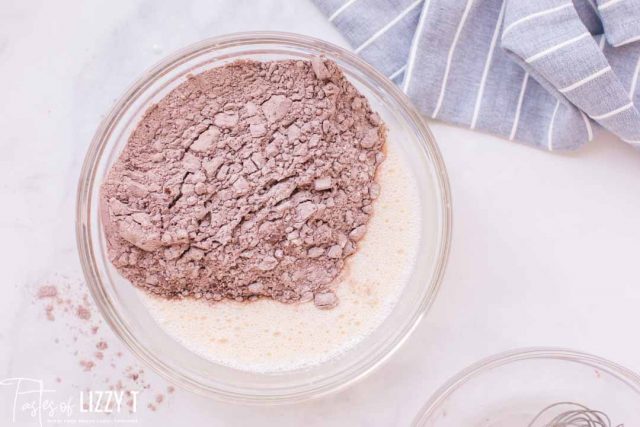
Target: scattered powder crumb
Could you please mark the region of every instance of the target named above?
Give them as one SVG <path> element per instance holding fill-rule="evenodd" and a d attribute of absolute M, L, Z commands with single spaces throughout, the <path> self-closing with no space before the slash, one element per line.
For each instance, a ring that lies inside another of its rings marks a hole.
<path fill-rule="evenodd" d="M 55 319 L 55 317 L 53 313 L 54 307 L 51 305 L 47 305 L 45 308 L 45 312 L 47 320 L 52 321 L 56 320 Z"/>
<path fill-rule="evenodd" d="M 91 317 L 91 312 L 85 307 L 81 305 L 77 307 L 76 315 L 81 319 L 84 320 L 89 320 Z"/>
<path fill-rule="evenodd" d="M 94 368 L 95 364 L 93 361 L 87 360 L 81 360 L 79 364 L 83 367 L 84 371 L 90 371 Z"/>
<path fill-rule="evenodd" d="M 287 303 L 312 301 L 320 309 L 334 308 L 339 302 L 330 285 L 344 267 L 345 258 L 355 253 L 373 210 L 372 204 L 380 192 L 375 173 L 383 160 L 386 129 L 380 118 L 334 62 L 315 58 L 310 61 L 237 61 L 191 77 L 146 112 L 101 187 L 101 210 L 110 260 L 129 281 L 148 291 L 169 298 L 191 297 L 217 301 L 224 298 L 248 302 L 264 297 Z"/>
<path fill-rule="evenodd" d="M 37 298 L 41 299 L 46 298 L 53 298 L 57 297 L 58 292 L 56 287 L 51 285 L 42 285 L 38 290 L 37 294 Z"/>
<path fill-rule="evenodd" d="M 104 341 L 101 341 L 97 343 L 96 346 L 97 349 L 103 351 L 107 349 L 108 348 L 108 344 Z"/>

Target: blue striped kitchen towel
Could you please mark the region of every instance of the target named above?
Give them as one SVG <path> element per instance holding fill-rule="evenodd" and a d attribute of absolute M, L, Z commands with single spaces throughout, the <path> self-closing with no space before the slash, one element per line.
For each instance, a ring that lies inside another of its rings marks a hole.
<path fill-rule="evenodd" d="M 625 141 L 640 148 L 640 87 L 638 83 L 640 71 L 640 0 L 313 0 L 352 45 L 357 53 L 401 86 L 421 112 L 427 116 L 495 134 L 551 150 L 574 149 L 593 138 L 593 123 L 604 127 Z"/>

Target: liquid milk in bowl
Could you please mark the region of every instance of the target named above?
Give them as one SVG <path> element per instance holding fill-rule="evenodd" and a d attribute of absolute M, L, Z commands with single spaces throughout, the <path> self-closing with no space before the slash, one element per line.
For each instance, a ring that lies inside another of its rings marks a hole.
<path fill-rule="evenodd" d="M 147 73 L 119 102 L 98 131 L 84 165 L 78 196 L 78 243 L 88 285 L 107 321 L 135 354 L 173 382 L 188 389 L 221 399 L 258 403 L 292 402 L 318 396 L 345 386 L 367 373 L 391 354 L 409 334 L 435 297 L 446 261 L 450 229 L 450 211 L 447 181 L 436 146 L 424 124 L 405 98 L 395 86 L 355 56 L 336 47 L 317 40 L 295 35 L 272 33 L 251 33 L 234 35 L 208 40 L 180 51 Z M 381 191 L 367 226 L 368 231 L 333 286 L 340 300 L 338 306 L 330 310 L 320 310 L 311 303 L 286 304 L 266 299 L 250 302 L 219 301 L 214 303 L 196 299 L 166 300 L 152 296 L 136 288 L 119 274 L 109 262 L 97 207 L 99 185 L 147 108 L 185 80 L 187 76 L 239 59 L 267 60 L 308 59 L 321 54 L 338 64 L 352 84 L 363 94 L 388 127 L 386 158 L 377 171 Z"/>

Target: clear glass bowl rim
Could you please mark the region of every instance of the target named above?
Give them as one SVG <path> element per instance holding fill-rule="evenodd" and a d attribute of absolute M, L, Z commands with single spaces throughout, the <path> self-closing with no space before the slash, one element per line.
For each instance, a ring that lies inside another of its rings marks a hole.
<path fill-rule="evenodd" d="M 621 365 L 598 356 L 587 353 L 564 348 L 548 347 L 532 347 L 507 351 L 488 357 L 477 362 L 464 369 L 450 379 L 436 391 L 418 413 L 412 424 L 416 427 L 423 426 L 438 409 L 446 399 L 470 380 L 483 373 L 517 361 L 537 359 L 550 359 L 570 361 L 602 370 L 615 378 L 628 385 L 640 396 L 640 375 Z"/>
<path fill-rule="evenodd" d="M 402 344 L 414 330 L 437 296 L 450 252 L 452 219 L 449 181 L 441 154 L 429 127 L 408 98 L 398 87 L 358 56 L 331 43 L 311 37 L 292 33 L 267 31 L 234 33 L 205 39 L 185 47 L 165 57 L 139 77 L 118 100 L 100 124 L 86 153 L 78 183 L 76 205 L 76 239 L 81 264 L 91 295 L 108 325 L 138 359 L 171 382 L 192 392 L 222 400 L 246 403 L 291 403 L 321 396 L 344 388 L 361 379 L 389 358 Z M 284 396 L 280 399 L 263 402 L 252 396 L 233 396 L 200 387 L 190 380 L 178 375 L 146 350 L 124 326 L 103 288 L 92 247 L 90 228 L 92 187 L 96 178 L 96 169 L 107 145 L 108 136 L 122 114 L 153 82 L 173 67 L 214 49 L 268 43 L 301 47 L 323 52 L 346 60 L 358 68 L 397 101 L 423 136 L 422 141 L 433 165 L 440 194 L 442 226 L 438 254 L 433 276 L 428 284 L 431 288 L 411 320 L 398 336 L 387 352 L 376 360 L 358 368 L 348 380 L 298 395 Z"/>

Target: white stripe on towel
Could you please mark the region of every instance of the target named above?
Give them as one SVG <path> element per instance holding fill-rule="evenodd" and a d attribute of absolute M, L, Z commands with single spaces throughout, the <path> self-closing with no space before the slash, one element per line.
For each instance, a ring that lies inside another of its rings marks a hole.
<path fill-rule="evenodd" d="M 637 85 L 638 80 L 640 75 L 640 58 L 639 56 L 638 60 L 632 80 L 629 93 L 631 98 L 633 99 Z"/>
<path fill-rule="evenodd" d="M 396 77 L 402 73 L 406 69 L 407 65 L 405 63 L 405 65 L 401 67 L 390 75 L 387 77 L 391 80 L 395 79 Z"/>
<path fill-rule="evenodd" d="M 604 114 L 596 116 L 590 116 L 595 120 L 601 120 L 606 119 L 621 113 L 634 107 L 634 106 L 633 102 L 629 102 L 629 103 L 623 106 Z"/>
<path fill-rule="evenodd" d="M 633 42 L 640 41 L 640 35 L 635 35 L 637 36 L 633 36 L 628 39 L 622 41 L 612 46 L 616 47 L 619 47 Z"/>
<path fill-rule="evenodd" d="M 513 140 L 516 134 L 520 118 L 522 105 L 523 103 L 524 95 L 526 91 L 527 84 L 529 77 L 529 73 L 525 73 L 518 100 L 516 111 L 512 128 L 509 138 L 511 140 Z"/>
<path fill-rule="evenodd" d="M 347 0 L 344 4 L 337 9 L 328 19 L 330 22 L 332 21 L 349 7 L 357 0 Z"/>
<path fill-rule="evenodd" d="M 593 132 L 591 124 L 589 119 L 585 113 L 580 110 L 579 111 L 582 117 L 586 127 L 588 138 L 588 142 L 592 141 L 593 137 Z"/>
<path fill-rule="evenodd" d="M 358 53 L 368 46 L 374 41 L 381 36 L 414 9 L 421 4 L 423 0 L 417 0 L 409 6 L 398 15 L 392 20 L 374 34 L 357 48 L 355 49 L 355 53 Z"/>
<path fill-rule="evenodd" d="M 418 25 L 413 37 L 408 58 L 406 74 L 404 80 L 402 89 L 404 93 L 407 93 L 412 75 L 413 69 L 415 64 L 415 60 L 418 46 L 420 41 L 423 30 L 424 25 L 428 13 L 431 0 L 425 0 L 425 3 L 422 9 Z"/>
<path fill-rule="evenodd" d="M 473 116 L 470 127 L 471 129 L 475 129 L 482 101 L 485 85 L 494 53 L 494 51 L 503 18 L 506 2 L 503 2 L 494 31 L 484 68 L 479 90 L 477 96 Z"/>
<path fill-rule="evenodd" d="M 588 117 L 583 111 L 579 110 L 578 109 L 585 124 L 585 125 L 588 137 L 588 142 L 591 142 L 593 139 L 593 131 L 591 123 L 591 121 Z M 606 39 L 604 35 L 601 35 L 598 44 L 600 50 L 603 51 L 605 45 L 605 41 Z M 594 5 L 594 10 L 596 9 Z"/>
<path fill-rule="evenodd" d="M 612 70 L 611 65 L 604 68 L 581 80 L 571 85 L 566 87 L 558 90 L 562 93 L 565 93 L 573 90 L 595 79 Z"/>
<path fill-rule="evenodd" d="M 545 56 L 566 46 L 576 42 L 587 37 L 591 37 L 591 33 L 585 32 L 585 33 L 555 45 L 536 54 L 524 60 L 528 63 L 535 61 Z"/>
<path fill-rule="evenodd" d="M 598 6 L 598 9 L 601 11 L 606 9 L 624 0 L 611 0 Z"/>
<path fill-rule="evenodd" d="M 516 26 L 533 19 L 550 14 L 551 14 L 569 7 L 573 7 L 573 3 L 569 2 L 559 6 L 538 12 L 529 15 L 519 19 L 515 21 L 506 27 L 502 34 L 502 38 L 503 37 Z"/>
<path fill-rule="evenodd" d="M 560 105 L 560 101 L 558 100 L 556 104 L 549 124 L 548 137 L 548 147 L 547 147 L 549 151 L 553 151 L 553 132 L 556 115 Z"/>
<path fill-rule="evenodd" d="M 468 0 L 464 10 L 462 17 L 455 34 L 454 39 L 451 46 L 449 51 L 446 65 L 440 92 L 438 100 L 436 106 L 432 115 L 432 118 L 436 118 L 442 105 L 445 93 L 452 60 L 459 37 L 463 28 L 472 5 L 474 0 Z"/>
<path fill-rule="evenodd" d="M 640 140 L 633 140 L 621 139 L 625 142 L 632 144 L 640 144 Z"/>

